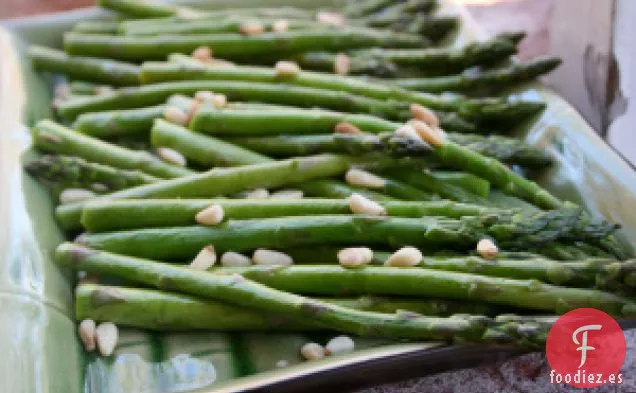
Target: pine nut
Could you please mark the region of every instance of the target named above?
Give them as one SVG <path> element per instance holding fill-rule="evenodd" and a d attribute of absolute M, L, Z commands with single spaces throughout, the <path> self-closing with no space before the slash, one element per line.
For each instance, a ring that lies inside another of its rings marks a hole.
<path fill-rule="evenodd" d="M 107 95 L 114 92 L 114 89 L 110 86 L 99 86 L 94 89 L 95 94 L 99 96 L 106 95 Z"/>
<path fill-rule="evenodd" d="M 254 264 L 261 265 L 280 265 L 285 266 L 293 264 L 293 259 L 288 255 L 284 253 L 276 251 L 265 249 L 257 249 L 252 256 L 252 260 Z"/>
<path fill-rule="evenodd" d="M 349 206 L 351 210 L 354 214 L 361 214 L 370 215 L 383 216 L 387 214 L 385 209 L 379 204 L 373 201 L 368 199 L 360 194 L 354 193 L 348 198 Z"/>
<path fill-rule="evenodd" d="M 247 193 L 246 198 L 249 199 L 264 199 L 269 197 L 269 192 L 267 189 L 261 188 L 257 188 Z"/>
<path fill-rule="evenodd" d="M 182 167 L 185 167 L 187 163 L 186 158 L 179 152 L 171 148 L 163 147 L 159 147 L 161 148 L 157 148 L 157 154 L 160 159 L 170 164 Z"/>
<path fill-rule="evenodd" d="M 343 53 L 338 53 L 335 58 L 334 67 L 334 73 L 340 75 L 346 75 L 349 73 L 351 66 L 351 58 L 347 54 Z"/>
<path fill-rule="evenodd" d="M 353 352 L 355 348 L 354 340 L 347 336 L 343 335 L 342 336 L 338 336 L 332 339 L 326 344 L 325 349 L 325 353 L 328 355 L 337 355 L 346 353 Z"/>
<path fill-rule="evenodd" d="M 177 124 L 185 127 L 188 123 L 188 114 L 180 108 L 175 106 L 167 106 L 164 110 L 163 115 L 164 119 L 172 123 Z"/>
<path fill-rule="evenodd" d="M 304 195 L 303 191 L 299 190 L 291 189 L 284 189 L 270 194 L 270 199 L 301 199 L 305 196 Z"/>
<path fill-rule="evenodd" d="M 216 262 L 217 257 L 215 249 L 212 245 L 208 245 L 202 249 L 195 258 L 190 264 L 189 267 L 196 270 L 201 270 L 203 271 L 208 269 L 213 266 Z"/>
<path fill-rule="evenodd" d="M 406 124 L 399 127 L 399 128 L 394 131 L 394 134 L 399 137 L 404 138 L 411 141 L 416 141 L 423 142 L 422 138 L 420 136 L 414 128 L 409 124 Z"/>
<path fill-rule="evenodd" d="M 290 61 L 278 61 L 275 65 L 276 76 L 282 78 L 289 78 L 294 77 L 300 72 L 300 68 L 297 63 Z"/>
<path fill-rule="evenodd" d="M 408 122 L 415 130 L 418 134 L 425 142 L 434 147 L 440 147 L 444 142 L 445 136 L 446 135 L 438 131 L 439 129 L 434 128 L 422 121 L 417 119 L 413 119 Z"/>
<path fill-rule="evenodd" d="M 435 112 L 428 108 L 422 105 L 416 103 L 410 104 L 410 112 L 413 117 L 418 120 L 422 121 L 426 123 L 432 127 L 435 128 L 440 126 L 440 122 L 438 117 Z"/>
<path fill-rule="evenodd" d="M 345 175 L 345 179 L 348 184 L 368 188 L 383 188 L 386 184 L 386 180 L 380 177 L 368 172 L 358 169 L 352 168 L 347 171 Z"/>
<path fill-rule="evenodd" d="M 322 11 L 318 13 L 316 17 L 318 22 L 332 26 L 338 27 L 342 27 L 346 25 L 346 19 L 344 15 L 340 13 Z"/>
<path fill-rule="evenodd" d="M 98 325 L 96 329 L 96 340 L 99 351 L 102 356 L 108 356 L 112 355 L 117 344 L 118 338 L 118 330 L 116 325 L 110 322 L 106 322 Z"/>
<path fill-rule="evenodd" d="M 213 100 L 214 96 L 214 93 L 210 91 L 197 91 L 194 97 L 195 99 L 201 103 L 206 103 L 211 104 Z"/>
<path fill-rule="evenodd" d="M 244 35 L 250 36 L 259 35 L 263 33 L 264 33 L 265 29 L 263 25 L 263 24 L 255 22 L 246 22 L 248 23 L 243 23 L 239 28 L 239 32 Z"/>
<path fill-rule="evenodd" d="M 61 204 L 67 204 L 79 202 L 87 200 L 93 198 L 98 194 L 90 190 L 79 188 L 67 188 L 62 191 L 59 196 L 59 200 Z"/>
<path fill-rule="evenodd" d="M 289 24 L 287 20 L 283 19 L 279 20 L 277 20 L 272 23 L 272 31 L 278 33 L 282 33 L 287 32 L 289 28 Z"/>
<path fill-rule="evenodd" d="M 223 221 L 224 215 L 224 210 L 222 206 L 217 204 L 213 204 L 208 207 L 202 210 L 196 214 L 195 219 L 196 222 L 201 225 L 210 226 L 217 225 Z"/>
<path fill-rule="evenodd" d="M 494 242 L 487 238 L 485 238 L 480 240 L 477 244 L 476 249 L 478 254 L 484 258 L 491 259 L 497 256 L 498 252 L 498 248 Z"/>
<path fill-rule="evenodd" d="M 200 61 L 204 61 L 212 59 L 212 51 L 210 47 L 204 46 L 200 46 L 193 51 L 191 57 Z"/>
<path fill-rule="evenodd" d="M 86 351 L 91 352 L 96 349 L 96 324 L 94 320 L 90 319 L 84 319 L 79 325 L 78 329 L 79 335 L 83 343 L 84 347 Z"/>
<path fill-rule="evenodd" d="M 234 252 L 225 252 L 221 257 L 220 261 L 221 265 L 226 266 L 232 267 L 249 266 L 253 263 L 250 258 L 242 254 Z"/>
<path fill-rule="evenodd" d="M 216 108 L 223 108 L 227 106 L 228 101 L 226 95 L 222 94 L 215 94 L 212 99 L 211 104 Z"/>
<path fill-rule="evenodd" d="M 418 265 L 422 261 L 423 257 L 422 253 L 418 249 L 413 247 L 408 246 L 400 249 L 394 253 L 389 257 L 385 263 L 385 266 L 396 267 L 412 267 Z"/>
<path fill-rule="evenodd" d="M 311 342 L 305 344 L 301 347 L 300 354 L 307 360 L 316 360 L 321 359 L 325 357 L 325 348 L 319 344 Z"/>
<path fill-rule="evenodd" d="M 363 134 L 363 133 L 359 128 L 352 124 L 348 122 L 341 122 L 336 124 L 337 125 L 333 128 L 335 133 L 344 134 L 356 135 Z"/>
<path fill-rule="evenodd" d="M 60 83 L 55 86 L 54 91 L 54 97 L 62 101 L 65 101 L 69 99 L 71 95 L 71 91 L 70 86 L 68 83 Z"/>
<path fill-rule="evenodd" d="M 340 250 L 337 255 L 338 260 L 340 264 L 345 267 L 358 267 L 363 266 L 368 264 L 372 261 L 373 257 L 373 252 L 371 249 L 364 247 L 357 247 L 355 248 L 348 248 Z"/>

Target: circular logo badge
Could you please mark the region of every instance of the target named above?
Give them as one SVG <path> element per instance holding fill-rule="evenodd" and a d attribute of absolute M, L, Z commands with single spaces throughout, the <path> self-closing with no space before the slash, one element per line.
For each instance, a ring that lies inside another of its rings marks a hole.
<path fill-rule="evenodd" d="M 618 323 L 609 315 L 599 310 L 588 308 L 581 308 L 566 313 L 557 320 L 549 332 L 546 344 L 547 359 L 552 370 L 550 375 L 551 383 L 565 383 L 580 388 L 591 388 L 610 383 L 615 384 L 622 383 L 622 376 L 619 371 L 624 362 L 626 351 L 626 343 L 624 334 Z"/>

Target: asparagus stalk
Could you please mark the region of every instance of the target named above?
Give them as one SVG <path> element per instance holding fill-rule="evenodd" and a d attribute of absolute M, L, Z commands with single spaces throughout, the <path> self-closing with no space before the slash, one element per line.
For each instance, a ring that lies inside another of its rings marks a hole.
<path fill-rule="evenodd" d="M 517 139 L 493 135 L 488 136 L 455 133 L 447 135 L 453 142 L 466 147 L 471 150 L 486 156 L 495 158 L 500 161 L 505 163 L 518 165 L 531 168 L 539 168 L 549 166 L 552 162 L 551 156 L 544 150 L 539 148 L 522 142 Z"/>
<path fill-rule="evenodd" d="M 98 94 L 99 88 L 104 88 L 108 89 L 113 87 L 109 85 L 98 84 L 90 82 L 76 80 L 78 81 L 72 81 L 69 83 L 71 95 L 74 96 L 90 96 Z"/>
<path fill-rule="evenodd" d="M 343 199 L 317 199 L 306 198 L 299 200 L 284 200 L 270 199 L 264 200 L 236 199 L 186 199 L 107 200 L 92 202 L 85 206 L 82 213 L 82 225 L 88 231 L 93 233 L 151 227 L 171 227 L 196 225 L 195 216 L 198 212 L 213 204 L 222 205 L 226 219 L 243 219 L 319 215 L 350 214 L 351 210 L 347 201 Z M 476 205 L 463 204 L 445 200 L 438 201 L 379 201 L 389 216 L 404 217 L 440 216 L 454 218 L 460 218 L 464 216 L 482 216 L 492 214 L 501 214 L 502 210 Z"/>
<path fill-rule="evenodd" d="M 373 47 L 421 47 L 423 39 L 416 35 L 361 28 L 343 28 L 341 29 L 325 29 L 301 31 L 290 31 L 282 33 L 269 32 L 258 35 L 246 36 L 238 34 L 172 35 L 162 35 L 160 40 L 151 36 L 119 36 L 75 33 L 69 32 L 64 35 L 64 48 L 70 55 L 94 57 L 104 57 L 133 62 L 139 62 L 151 59 L 164 59 L 171 53 L 190 53 L 200 46 L 208 46 L 217 57 L 230 60 L 244 60 L 257 59 L 261 56 L 271 57 L 279 57 L 295 53 L 316 50 L 338 51 L 356 48 Z"/>
<path fill-rule="evenodd" d="M 343 10 L 346 15 L 351 18 L 357 18 L 366 16 L 370 15 L 387 7 L 393 4 L 393 0 L 365 0 L 361 1 L 350 2 L 345 6 Z M 430 9 L 434 6 L 435 2 L 434 0 L 428 0 L 423 2 L 422 8 L 426 8 Z"/>
<path fill-rule="evenodd" d="M 282 315 L 273 316 L 242 307 L 219 301 L 157 290 L 95 285 L 82 285 L 76 288 L 75 320 L 92 319 L 99 322 L 104 321 L 116 323 L 117 325 L 164 331 L 203 329 L 217 331 L 288 331 L 292 332 L 320 330 L 325 328 L 307 320 L 299 320 Z M 495 306 L 478 303 L 474 304 L 434 299 L 407 299 L 365 296 L 357 298 L 325 298 L 320 301 L 351 309 L 392 314 L 402 310 L 429 316 L 450 316 L 457 313 L 466 314 L 495 314 L 499 310 Z"/>
<path fill-rule="evenodd" d="M 437 5 L 437 1 L 429 1 L 425 0 L 413 1 L 399 2 L 385 8 L 382 12 L 372 15 L 368 15 L 365 19 L 365 24 L 374 27 L 389 27 L 397 21 L 404 19 L 409 19 L 413 16 L 419 14 L 427 14 L 434 10 Z"/>
<path fill-rule="evenodd" d="M 65 74 L 74 79 L 78 79 L 119 86 L 136 85 L 140 84 L 140 69 L 138 65 L 108 59 L 98 58 L 70 56 L 61 51 L 44 47 L 31 45 L 28 51 L 28 55 L 36 69 Z"/>
<path fill-rule="evenodd" d="M 234 194 L 244 190 L 262 187 L 266 188 L 277 187 L 319 178 L 325 178 L 342 175 L 349 167 L 350 161 L 346 157 L 330 155 L 318 155 L 255 165 L 244 166 L 233 168 L 223 168 L 213 169 L 206 172 L 181 177 L 147 185 L 139 186 L 113 193 L 93 200 L 133 199 L 154 198 L 185 198 L 208 197 Z M 80 219 L 84 202 L 59 206 L 56 211 L 56 216 L 61 226 L 66 229 L 76 229 L 81 228 Z"/>
<path fill-rule="evenodd" d="M 169 147 L 180 152 L 190 160 L 195 163 L 205 168 L 210 168 L 216 166 L 235 166 L 255 164 L 274 161 L 268 157 L 245 149 L 210 136 L 202 135 L 191 131 L 185 128 L 157 118 L 151 131 L 151 142 L 154 147 Z"/>
<path fill-rule="evenodd" d="M 105 186 L 107 190 L 112 191 L 133 187 L 138 185 L 151 183 L 160 180 L 160 179 L 136 170 L 124 170 L 100 164 L 89 162 L 79 157 L 54 155 L 46 155 L 27 163 L 25 166 L 26 171 L 33 176 L 50 184 L 63 183 L 81 185 L 85 188 L 92 189 L 94 184 Z"/>
<path fill-rule="evenodd" d="M 311 320 L 324 328 L 362 336 L 369 335 L 395 338 L 426 339 L 449 339 L 478 340 L 485 336 L 491 337 L 490 320 L 485 317 L 462 317 L 442 318 L 409 315 L 406 319 L 400 314 L 384 314 L 355 310 L 273 289 L 246 279 L 238 275 L 221 275 L 201 273 L 194 270 L 97 251 L 69 243 L 63 243 L 56 251 L 56 262 L 63 266 L 68 266 L 93 273 L 106 274 L 161 289 L 163 288 L 214 300 L 225 301 L 231 304 L 256 309 L 264 313 L 281 314 L 296 319 Z M 523 339 L 536 340 L 537 330 L 515 329 L 514 334 L 507 334 L 505 340 L 518 343 L 520 333 Z M 623 300 L 614 298 L 605 308 L 620 309 Z M 497 340 L 504 340 L 499 334 Z"/>
<path fill-rule="evenodd" d="M 493 237 L 502 248 L 514 247 L 525 250 L 534 245 L 539 245 L 574 234 L 582 213 L 572 208 L 532 214 L 518 214 L 494 216 L 463 217 L 459 219 L 436 217 L 411 218 L 366 216 L 332 215 L 285 217 L 240 220 L 230 220 L 214 227 L 192 226 L 188 227 L 152 228 L 94 234 L 85 234 L 76 240 L 88 246 L 128 255 L 166 260 L 186 260 L 193 257 L 206 245 L 213 244 L 218 251 L 242 251 L 263 248 L 273 249 L 303 246 L 365 244 L 371 246 L 387 246 L 394 248 L 413 246 L 434 250 L 447 248 L 461 250 L 473 249 L 479 240 L 486 237 Z M 597 237 L 605 237 L 614 230 L 615 226 L 609 226 L 603 231 L 599 231 Z"/>
<path fill-rule="evenodd" d="M 434 42 L 439 41 L 458 28 L 460 24 L 459 18 L 455 16 L 441 16 L 415 15 L 411 18 L 406 18 L 402 20 L 398 20 L 390 25 L 390 29 L 394 31 L 403 32 L 413 34 L 418 34 L 429 39 Z"/>
<path fill-rule="evenodd" d="M 39 150 L 51 153 L 77 156 L 91 162 L 107 165 L 120 169 L 139 170 L 150 175 L 162 178 L 171 178 L 193 174 L 194 172 L 186 168 L 168 164 L 146 152 L 130 150 L 78 133 L 50 120 L 40 120 L 32 130 L 32 134 L 34 146 Z"/>
<path fill-rule="evenodd" d="M 88 20 L 86 21 L 81 21 L 75 24 L 71 30 L 75 32 L 89 34 L 117 34 L 119 26 L 119 23 L 115 21 L 95 20 Z"/>
<path fill-rule="evenodd" d="M 319 107 L 340 110 L 346 112 L 360 112 L 388 118 L 403 118 L 408 117 L 408 107 L 407 103 L 390 100 L 375 99 L 345 92 L 299 86 L 293 86 L 277 83 L 260 83 L 244 81 L 226 80 L 190 80 L 175 82 L 159 83 L 133 88 L 120 89 L 108 94 L 60 103 L 58 109 L 59 113 L 68 120 L 73 120 L 82 113 L 134 108 L 163 104 L 171 96 L 177 94 L 193 95 L 198 91 L 207 90 L 225 94 L 230 101 L 255 101 L 264 103 L 308 107 Z"/>
<path fill-rule="evenodd" d="M 125 32 L 126 35 L 139 37 L 150 36 L 177 35 L 209 34 L 226 33 L 240 33 L 242 27 L 247 23 L 257 23 L 262 26 L 265 31 L 273 31 L 274 19 L 259 19 L 230 17 L 222 20 L 205 18 L 187 21 L 181 21 L 178 23 L 167 23 L 152 25 L 143 25 L 137 28 L 133 29 L 128 28 Z M 327 25 L 308 20 L 293 20 L 287 20 L 287 26 L 289 30 L 328 29 Z"/>
<path fill-rule="evenodd" d="M 469 69 L 460 75 L 446 76 L 431 78 L 404 78 L 392 80 L 396 85 L 408 89 L 433 93 L 439 93 L 449 91 L 465 92 L 474 91 L 482 93 L 496 93 L 513 85 L 532 81 L 542 75 L 550 72 L 560 65 L 561 60 L 553 57 L 536 58 L 526 63 L 515 63 L 507 67 L 490 70 Z"/>
<path fill-rule="evenodd" d="M 250 66 L 222 67 L 214 67 L 203 65 L 178 65 L 173 63 L 147 62 L 142 65 L 142 83 L 154 83 L 179 80 L 219 80 L 248 81 L 266 83 L 274 83 L 283 81 L 288 84 L 314 88 L 334 90 L 355 94 L 375 99 L 405 101 L 409 103 L 417 103 L 435 110 L 455 112 L 467 120 L 474 121 L 499 123 L 509 121 L 517 122 L 522 118 L 535 114 L 544 108 L 544 104 L 538 102 L 524 101 L 516 99 L 467 99 L 460 97 L 451 98 L 407 90 L 394 85 L 368 80 L 363 78 L 351 77 L 308 71 L 302 71 L 293 77 L 281 80 L 274 68 Z"/>
<path fill-rule="evenodd" d="M 444 298 L 454 300 L 484 301 L 501 305 L 560 313 L 582 307 L 596 308 L 615 316 L 633 316 L 634 304 L 631 300 L 597 290 L 560 287 L 529 280 L 516 280 L 461 273 L 437 271 L 419 268 L 366 267 L 358 269 L 348 269 L 337 266 L 301 266 L 279 267 L 218 268 L 211 274 L 161 263 L 99 251 L 71 243 L 64 243 L 56 249 L 55 261 L 60 265 L 101 275 L 111 276 L 126 280 L 159 288 L 222 301 L 263 311 L 304 318 L 310 315 L 318 322 L 326 322 L 334 318 L 331 312 L 333 306 L 286 292 L 334 296 L 344 292 L 350 296 L 354 294 L 383 294 Z M 295 303 L 305 306 L 287 307 L 290 303 L 281 301 L 289 297 L 295 299 Z M 371 321 L 367 321 L 364 331 L 348 331 L 359 335 L 371 326 Z M 324 327 L 342 330 L 345 326 L 335 324 Z M 414 320 L 403 318 L 400 323 L 406 326 Z M 451 318 L 466 323 L 463 318 Z M 316 314 L 317 304 L 322 311 Z"/>
<path fill-rule="evenodd" d="M 172 5 L 145 1 L 133 0 L 98 0 L 98 6 L 115 11 L 130 17 L 139 18 L 165 17 L 177 15 L 180 9 L 184 9 L 186 7 L 179 7 Z"/>
<path fill-rule="evenodd" d="M 458 144 L 438 135 L 434 131 L 430 131 L 425 137 L 427 142 L 434 148 L 434 156 L 444 165 L 474 174 L 485 179 L 505 192 L 530 202 L 541 208 L 554 209 L 562 206 L 562 202 L 535 183 L 518 175 L 502 163 Z"/>

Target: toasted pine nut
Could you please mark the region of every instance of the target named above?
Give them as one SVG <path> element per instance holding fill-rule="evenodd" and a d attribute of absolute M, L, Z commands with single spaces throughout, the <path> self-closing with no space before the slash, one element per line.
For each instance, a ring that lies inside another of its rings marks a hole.
<path fill-rule="evenodd" d="M 190 264 L 189 267 L 196 270 L 206 270 L 213 266 L 216 262 L 217 257 L 215 249 L 212 245 L 208 245 L 201 249 L 201 250 L 195 258 Z"/>
<path fill-rule="evenodd" d="M 117 344 L 118 338 L 118 330 L 116 325 L 110 322 L 100 323 L 96 328 L 96 340 L 99 351 L 102 356 L 108 356 L 112 355 Z"/>
<path fill-rule="evenodd" d="M 352 168 L 347 171 L 345 175 L 345 179 L 348 184 L 368 188 L 383 188 L 386 184 L 386 180 L 380 177 L 373 174 L 356 168 Z"/>
<path fill-rule="evenodd" d="M 335 58 L 334 67 L 334 73 L 340 75 L 345 75 L 349 73 L 351 66 L 351 58 L 345 53 L 338 53 Z"/>
<path fill-rule="evenodd" d="M 206 46 L 200 46 L 193 51 L 191 57 L 198 60 L 203 61 L 210 60 L 212 57 L 212 51 L 210 47 Z"/>
<path fill-rule="evenodd" d="M 217 204 L 213 204 L 197 213 L 195 217 L 195 221 L 199 224 L 209 226 L 217 225 L 223 221 L 224 215 L 224 210 L 222 206 Z"/>
<path fill-rule="evenodd" d="M 280 265 L 285 266 L 293 264 L 293 259 L 288 255 L 284 253 L 272 250 L 264 249 L 257 249 L 252 256 L 252 260 L 254 264 L 261 265 Z"/>
<path fill-rule="evenodd" d="M 325 351 L 327 355 L 336 355 L 340 354 L 347 353 L 354 351 L 355 345 L 354 341 L 348 336 L 343 335 L 335 337 L 328 342 L 325 347 Z"/>
<path fill-rule="evenodd" d="M 222 94 L 215 94 L 212 99 L 211 104 L 216 108 L 222 108 L 226 107 L 228 102 L 227 99 L 226 95 Z"/>
<path fill-rule="evenodd" d="M 275 69 L 277 77 L 287 78 L 294 77 L 301 71 L 297 63 L 290 61 L 278 61 L 275 65 Z"/>
<path fill-rule="evenodd" d="M 212 103 L 213 97 L 214 97 L 214 93 L 210 91 L 197 91 L 194 97 L 194 99 L 200 102 L 201 103 Z"/>
<path fill-rule="evenodd" d="M 422 105 L 416 103 L 410 104 L 410 112 L 413 117 L 418 120 L 422 121 L 426 123 L 432 127 L 439 127 L 440 123 L 438 116 L 430 109 Z"/>
<path fill-rule="evenodd" d="M 59 196 L 59 200 L 61 204 L 67 204 L 79 202 L 87 200 L 93 198 L 98 194 L 90 190 L 79 188 L 67 188 L 62 191 Z"/>
<path fill-rule="evenodd" d="M 415 130 L 418 134 L 425 142 L 434 147 L 438 147 L 444 144 L 445 135 L 438 131 L 439 129 L 434 128 L 422 121 L 417 119 L 413 119 L 408 122 Z"/>
<path fill-rule="evenodd" d="M 351 210 L 354 214 L 361 214 L 370 215 L 383 216 L 387 214 L 385 209 L 379 204 L 359 194 L 355 193 L 348 198 L 349 206 Z"/>
<path fill-rule="evenodd" d="M 263 24 L 256 22 L 247 22 L 242 24 L 239 28 L 239 32 L 244 35 L 250 36 L 263 34 L 265 30 Z"/>
<path fill-rule="evenodd" d="M 359 128 L 352 124 L 348 122 L 338 122 L 334 128 L 334 133 L 345 134 L 356 135 L 363 134 L 363 133 Z"/>
<path fill-rule="evenodd" d="M 226 266 L 234 267 L 245 266 L 249 266 L 253 263 L 250 258 L 242 254 L 229 251 L 231 252 L 225 252 L 221 257 L 220 261 L 221 265 Z"/>
<path fill-rule="evenodd" d="M 408 246 L 400 249 L 394 253 L 389 257 L 385 263 L 385 266 L 398 267 L 412 267 L 418 265 L 422 261 L 423 257 L 422 253 L 418 249 L 413 247 Z"/>
<path fill-rule="evenodd" d="M 93 352 L 96 348 L 96 324 L 94 320 L 90 319 L 84 319 L 79 325 L 78 329 L 79 335 L 87 352 Z"/>
<path fill-rule="evenodd" d="M 171 148 L 164 147 L 160 147 L 156 149 L 158 157 L 163 161 L 177 166 L 184 167 L 186 166 L 187 162 L 186 158 L 179 152 Z"/>
<path fill-rule="evenodd" d="M 355 248 L 346 248 L 339 251 L 337 255 L 338 260 L 340 264 L 345 267 L 358 267 L 369 264 L 373 258 L 373 252 L 371 249 L 364 247 L 357 247 Z"/>
<path fill-rule="evenodd" d="M 323 11 L 317 14 L 316 18 L 318 22 L 332 26 L 338 27 L 342 27 L 346 25 L 346 19 L 344 15 L 340 13 Z"/>
<path fill-rule="evenodd" d="M 302 346 L 300 351 L 302 356 L 307 360 L 317 360 L 325 357 L 325 348 L 321 345 L 313 342 L 309 342 Z"/>
<path fill-rule="evenodd" d="M 289 24 L 287 20 L 283 19 L 279 19 L 281 20 L 277 20 L 272 23 L 272 31 L 278 33 L 282 33 L 287 32 L 289 28 Z"/>
<path fill-rule="evenodd" d="M 487 238 L 485 238 L 480 240 L 477 244 L 476 249 L 478 254 L 484 258 L 491 259 L 497 256 L 498 252 L 498 248 L 494 242 Z"/>
<path fill-rule="evenodd" d="M 269 197 L 269 192 L 267 189 L 261 188 L 257 188 L 247 193 L 246 198 L 249 199 L 264 199 Z"/>
<path fill-rule="evenodd" d="M 188 124 L 188 119 L 189 117 L 187 113 L 180 108 L 175 106 L 169 105 L 164 110 L 163 115 L 164 119 L 172 123 L 184 126 Z"/>
<path fill-rule="evenodd" d="M 270 194 L 270 199 L 301 199 L 305 196 L 304 195 L 303 191 L 299 190 L 291 189 L 284 189 Z"/>
<path fill-rule="evenodd" d="M 414 128 L 409 124 L 406 124 L 401 126 L 397 129 L 394 132 L 395 135 L 412 141 L 418 141 L 423 142 L 422 138 L 420 136 Z"/>

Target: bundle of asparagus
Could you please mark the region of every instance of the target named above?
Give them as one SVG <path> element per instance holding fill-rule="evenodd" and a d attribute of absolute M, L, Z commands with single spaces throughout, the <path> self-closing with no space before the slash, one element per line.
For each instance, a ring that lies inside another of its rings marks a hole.
<path fill-rule="evenodd" d="M 558 66 L 558 59 L 538 59 L 524 64 L 509 60 L 524 34 L 512 33 L 457 48 L 435 46 L 458 26 L 459 19 L 435 14 L 436 0 L 351 0 L 342 11 L 261 8 L 212 11 L 134 0 L 100 0 L 101 6 L 120 13 L 119 20 L 79 23 L 65 37 L 65 51 L 33 46 L 29 53 L 36 69 L 67 75 L 71 83 L 56 90 L 55 109 L 71 126 L 41 119 L 32 130 L 34 147 L 45 155 L 24 164 L 27 172 L 61 194 L 56 218 L 76 241 L 59 245 L 54 259 L 61 265 L 97 276 L 121 279 L 128 287 L 79 284 L 76 293 L 76 313 L 86 348 L 109 356 L 115 348 L 116 324 L 155 330 L 205 329 L 246 331 L 263 330 L 300 331 L 328 330 L 360 336 L 379 336 L 397 339 L 506 343 L 541 349 L 554 316 L 578 307 L 595 307 L 618 317 L 633 317 L 636 305 L 630 297 L 636 285 L 636 265 L 613 236 L 618 226 L 590 216 L 579 207 L 561 200 L 524 175 L 552 164 L 547 151 L 514 138 L 494 134 L 509 131 L 543 110 L 544 104 L 517 97 L 483 97 L 532 80 Z M 313 344 L 301 349 L 306 358 L 317 358 L 325 349 Z M 353 341 L 340 338 L 350 348 Z"/>

